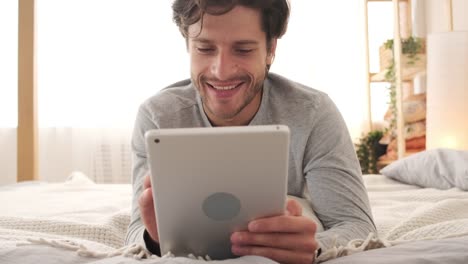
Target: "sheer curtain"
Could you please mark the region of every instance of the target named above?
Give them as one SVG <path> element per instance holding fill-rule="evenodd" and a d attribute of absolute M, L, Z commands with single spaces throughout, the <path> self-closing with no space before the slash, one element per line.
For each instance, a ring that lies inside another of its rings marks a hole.
<path fill-rule="evenodd" d="M 16 136 L 17 116 L 17 91 L 18 65 L 17 61 L 18 31 L 18 1 L 10 0 L 6 1 L 0 1 L 0 149 L 0 185 L 6 183 L 11 183 L 16 181 Z"/>
<path fill-rule="evenodd" d="M 130 150 L 129 145 L 133 123 L 139 104 L 162 88 L 188 76 L 189 69 L 185 43 L 176 26 L 172 23 L 170 9 L 171 1 L 135 0 L 44 0 L 37 3 L 39 116 L 40 130 L 40 178 L 50 181 L 62 181 L 74 170 L 81 171 L 97 182 L 130 182 Z"/>
<path fill-rule="evenodd" d="M 170 5 L 173 1 L 135 0 L 37 0 L 39 118 L 40 128 L 40 178 L 47 181 L 63 181 L 72 171 L 79 170 L 98 182 L 128 182 L 130 178 L 130 166 L 129 143 L 135 115 L 140 103 L 163 87 L 189 76 L 189 63 L 184 40 L 172 22 Z M 291 0 L 292 11 L 288 33 L 279 41 L 276 59 L 272 71 L 328 93 L 342 112 L 353 139 L 360 135 L 365 116 L 364 20 L 361 0 L 335 0 L 325 1 Z"/>

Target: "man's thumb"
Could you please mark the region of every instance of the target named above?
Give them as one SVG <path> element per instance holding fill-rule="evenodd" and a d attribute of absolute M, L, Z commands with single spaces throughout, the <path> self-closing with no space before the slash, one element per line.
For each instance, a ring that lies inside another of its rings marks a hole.
<path fill-rule="evenodd" d="M 288 199 L 286 208 L 289 215 L 296 216 L 301 216 L 302 214 L 302 208 L 299 202 L 298 202 L 293 199 Z"/>

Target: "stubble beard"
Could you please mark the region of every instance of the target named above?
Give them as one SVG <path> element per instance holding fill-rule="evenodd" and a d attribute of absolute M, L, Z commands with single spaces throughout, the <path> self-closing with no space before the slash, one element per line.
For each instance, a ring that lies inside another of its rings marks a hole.
<path fill-rule="evenodd" d="M 216 111 L 212 109 L 210 105 L 208 100 L 205 95 L 202 91 L 203 84 L 208 85 L 204 82 L 206 82 L 207 78 L 200 76 L 195 80 L 192 75 L 192 82 L 196 87 L 201 98 L 203 105 L 203 109 L 208 112 L 220 119 L 227 120 L 232 120 L 240 113 L 253 101 L 257 94 L 258 94 L 262 91 L 263 85 L 266 75 L 259 79 L 254 83 L 252 82 L 253 78 L 251 76 L 242 79 L 249 80 L 250 85 L 245 94 L 241 105 L 233 110 L 228 112 L 224 111 Z M 207 89 L 211 89 L 208 86 Z"/>

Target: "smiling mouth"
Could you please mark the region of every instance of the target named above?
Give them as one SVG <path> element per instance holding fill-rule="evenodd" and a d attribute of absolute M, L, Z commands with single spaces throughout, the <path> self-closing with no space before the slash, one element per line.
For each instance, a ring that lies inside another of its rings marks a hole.
<path fill-rule="evenodd" d="M 244 82 L 237 83 L 239 84 L 231 85 L 214 85 L 207 82 L 206 84 L 210 87 L 216 90 L 223 91 L 233 90 L 234 89 L 240 87 L 243 83 Z"/>

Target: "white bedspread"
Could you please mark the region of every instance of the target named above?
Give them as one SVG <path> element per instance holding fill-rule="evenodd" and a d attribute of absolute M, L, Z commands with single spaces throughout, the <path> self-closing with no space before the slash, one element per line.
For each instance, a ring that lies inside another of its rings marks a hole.
<path fill-rule="evenodd" d="M 108 250 L 122 246 L 129 221 L 131 192 L 131 186 L 127 184 L 95 184 L 82 174 L 75 173 L 64 183 L 38 183 L 28 182 L 0 188 L 0 225 L 0 247 L 14 246 L 19 242 L 25 242 L 29 238 L 54 238 L 74 240 L 100 250 Z"/>
<path fill-rule="evenodd" d="M 61 239 L 67 243 L 83 244 L 87 248 L 102 252 L 111 252 L 123 246 L 125 233 L 129 220 L 131 197 L 131 185 L 94 184 L 82 175 L 76 174 L 66 182 L 53 184 L 41 183 L 29 183 L 0 187 L 0 248 L 14 248 L 19 243 L 23 243 L 32 238 Z M 468 235 L 468 193 L 458 189 L 442 190 L 420 188 L 396 182 L 381 175 L 364 175 L 374 217 L 380 237 L 390 241 L 399 241 L 435 239 Z M 273 263 L 266 260 L 256 259 L 260 263 Z"/>
<path fill-rule="evenodd" d="M 468 193 L 456 188 L 445 190 L 441 190 L 429 188 L 421 188 L 400 183 L 381 175 L 365 175 L 364 178 L 369 197 L 374 218 L 380 237 L 391 241 L 408 240 L 436 239 L 468 235 Z"/>

